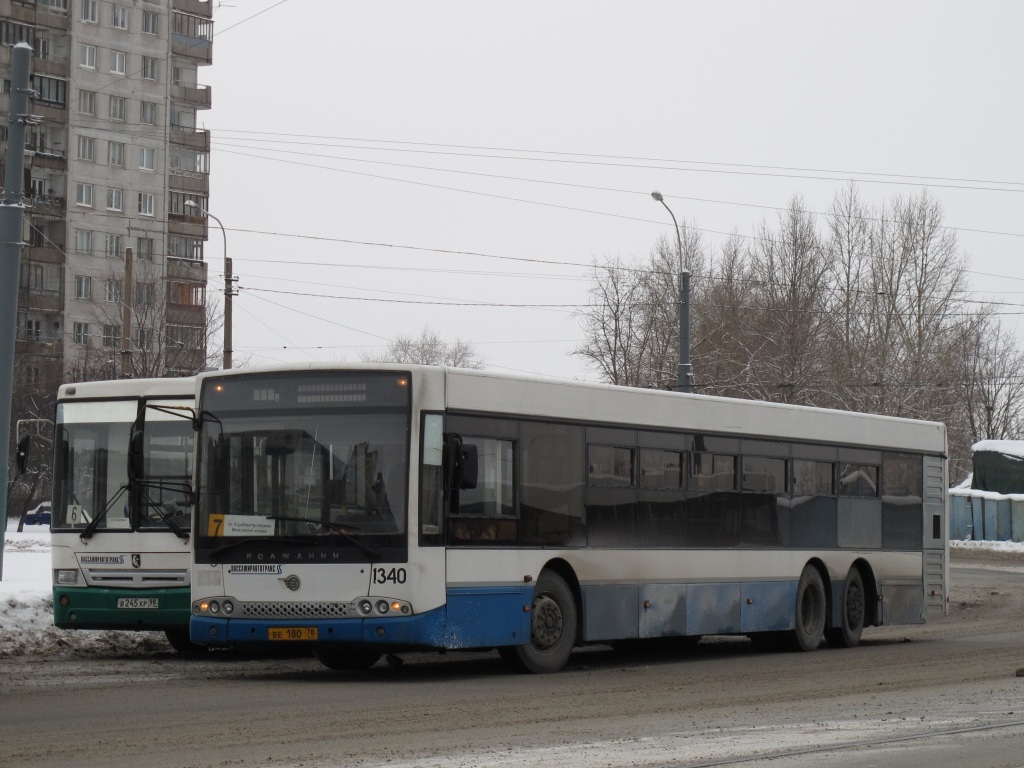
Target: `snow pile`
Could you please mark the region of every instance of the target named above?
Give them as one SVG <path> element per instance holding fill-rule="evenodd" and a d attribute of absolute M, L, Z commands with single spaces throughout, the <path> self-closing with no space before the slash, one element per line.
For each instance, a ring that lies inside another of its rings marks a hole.
<path fill-rule="evenodd" d="M 161 632 L 82 631 L 61 630 L 53 626 L 52 591 L 50 568 L 50 538 L 48 526 L 25 526 L 25 531 L 18 533 L 16 519 L 8 521 L 0 584 L 0 656 L 63 655 L 120 655 L 171 650 Z"/>

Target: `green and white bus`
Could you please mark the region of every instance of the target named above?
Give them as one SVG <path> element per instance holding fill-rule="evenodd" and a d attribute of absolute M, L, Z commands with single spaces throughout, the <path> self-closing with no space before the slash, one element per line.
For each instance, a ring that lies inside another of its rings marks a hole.
<path fill-rule="evenodd" d="M 58 393 L 51 525 L 54 625 L 66 629 L 163 630 L 176 650 L 189 649 L 188 628 L 190 613 L 190 585 L 191 479 L 193 462 L 195 379 L 187 378 L 91 381 L 61 386 Z M 145 480 L 131 477 L 128 461 L 132 434 L 145 465 Z"/>
<path fill-rule="evenodd" d="M 778 404 L 431 367 L 363 364 L 232 370 L 197 376 L 198 422 L 191 640 L 204 645 L 269 646 L 286 642 L 307 643 L 326 666 L 336 669 L 366 668 L 386 652 L 496 648 L 513 667 L 538 673 L 560 670 L 576 645 L 668 637 L 689 644 L 706 635 L 736 634 L 811 651 L 822 643 L 855 647 L 867 626 L 920 622 L 946 608 L 946 438 L 943 424 Z"/>

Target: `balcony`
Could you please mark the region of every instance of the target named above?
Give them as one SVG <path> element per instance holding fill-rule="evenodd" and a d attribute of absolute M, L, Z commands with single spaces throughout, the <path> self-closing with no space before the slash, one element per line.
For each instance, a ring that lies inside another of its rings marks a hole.
<path fill-rule="evenodd" d="M 173 169 L 169 171 L 169 186 L 171 191 L 184 192 L 204 197 L 208 197 L 210 188 L 208 175 L 202 173 L 182 171 Z"/>
<path fill-rule="evenodd" d="M 25 153 L 25 163 L 26 167 L 31 168 L 55 170 L 63 172 L 67 171 L 67 161 L 63 152 L 57 151 L 35 151 L 26 144 Z"/>
<path fill-rule="evenodd" d="M 204 240 L 208 239 L 207 221 L 205 217 L 188 215 L 177 213 L 168 213 L 168 233 L 172 235 L 180 235 Z"/>
<path fill-rule="evenodd" d="M 171 143 L 186 147 L 200 151 L 206 152 L 210 152 L 210 131 L 205 129 L 196 129 L 192 127 L 175 125 L 171 125 L 170 139 Z"/>
<path fill-rule="evenodd" d="M 172 10 L 203 17 L 208 19 L 212 18 L 213 12 L 212 4 L 206 0 L 172 0 Z"/>
<path fill-rule="evenodd" d="M 194 106 L 198 109 L 209 109 L 212 105 L 212 89 L 208 86 L 202 85 L 194 87 L 181 85 L 177 85 L 171 84 L 171 95 L 172 99 Z"/>
<path fill-rule="evenodd" d="M 66 204 L 65 199 L 61 197 L 33 197 L 28 200 L 31 211 L 29 211 L 30 215 L 58 218 L 62 218 L 65 216 Z"/>
<path fill-rule="evenodd" d="M 52 244 L 28 246 L 23 250 L 24 258 L 28 261 L 35 263 L 63 264 L 64 260 L 63 247 L 63 243 L 55 243 Z"/>
<path fill-rule="evenodd" d="M 46 291 L 20 287 L 18 293 L 18 309 L 24 311 L 42 311 L 58 313 L 62 310 L 63 304 L 62 297 L 59 291 Z"/>
<path fill-rule="evenodd" d="M 178 33 L 172 33 L 171 48 L 174 55 L 196 60 L 206 64 L 212 64 L 212 41 L 205 38 L 189 36 Z"/>
<path fill-rule="evenodd" d="M 167 278 L 173 280 L 186 280 L 205 284 L 207 280 L 207 267 L 206 262 L 187 259 L 181 259 L 173 257 L 167 257 Z"/>

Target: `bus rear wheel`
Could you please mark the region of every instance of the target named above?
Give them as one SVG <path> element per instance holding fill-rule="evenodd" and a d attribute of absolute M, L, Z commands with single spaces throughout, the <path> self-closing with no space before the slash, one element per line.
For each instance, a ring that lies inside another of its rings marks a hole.
<path fill-rule="evenodd" d="M 793 632 L 795 649 L 801 651 L 812 651 L 817 649 L 823 636 L 826 622 L 826 599 L 823 581 L 817 569 L 811 565 L 805 565 L 797 586 L 795 625 Z"/>
<path fill-rule="evenodd" d="M 517 671 L 536 673 L 548 673 L 560 671 L 568 661 L 574 646 L 577 632 L 578 618 L 576 604 L 572 591 L 564 579 L 554 571 L 543 571 L 538 579 L 531 608 L 531 635 L 529 644 L 501 647 L 498 654 Z"/>
<path fill-rule="evenodd" d="M 314 650 L 315 657 L 327 668 L 338 671 L 359 671 L 369 669 L 379 660 L 381 652 L 367 648 L 345 646 L 343 647 L 319 647 Z"/>
<path fill-rule="evenodd" d="M 841 626 L 828 628 L 825 632 L 825 637 L 831 646 L 852 648 L 859 644 L 865 622 L 866 610 L 866 604 L 863 579 L 858 569 L 854 567 L 850 569 L 843 587 L 841 610 L 842 622 Z"/>

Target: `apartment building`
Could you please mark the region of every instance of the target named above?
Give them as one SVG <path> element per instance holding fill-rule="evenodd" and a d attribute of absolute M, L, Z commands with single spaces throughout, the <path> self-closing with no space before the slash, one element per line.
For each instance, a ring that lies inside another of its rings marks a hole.
<path fill-rule="evenodd" d="M 0 0 L 0 71 L 3 75 L 1 165 L 6 163 L 12 46 L 22 41 L 32 45 L 31 86 L 36 93 L 29 112 L 41 119 L 26 132 L 24 192 L 27 204 L 18 301 L 16 376 L 27 382 L 70 381 L 120 376 L 123 350 L 129 349 L 135 376 L 193 373 L 204 368 L 208 325 L 206 307 L 207 269 L 203 252 L 208 233 L 206 212 L 209 189 L 210 136 L 196 117 L 211 106 L 211 89 L 200 84 L 201 67 L 212 63 L 212 1 L 189 0 Z M 125 304 L 130 308 L 130 338 L 122 338 Z M 125 285 L 126 249 L 132 249 L 131 281 Z"/>

